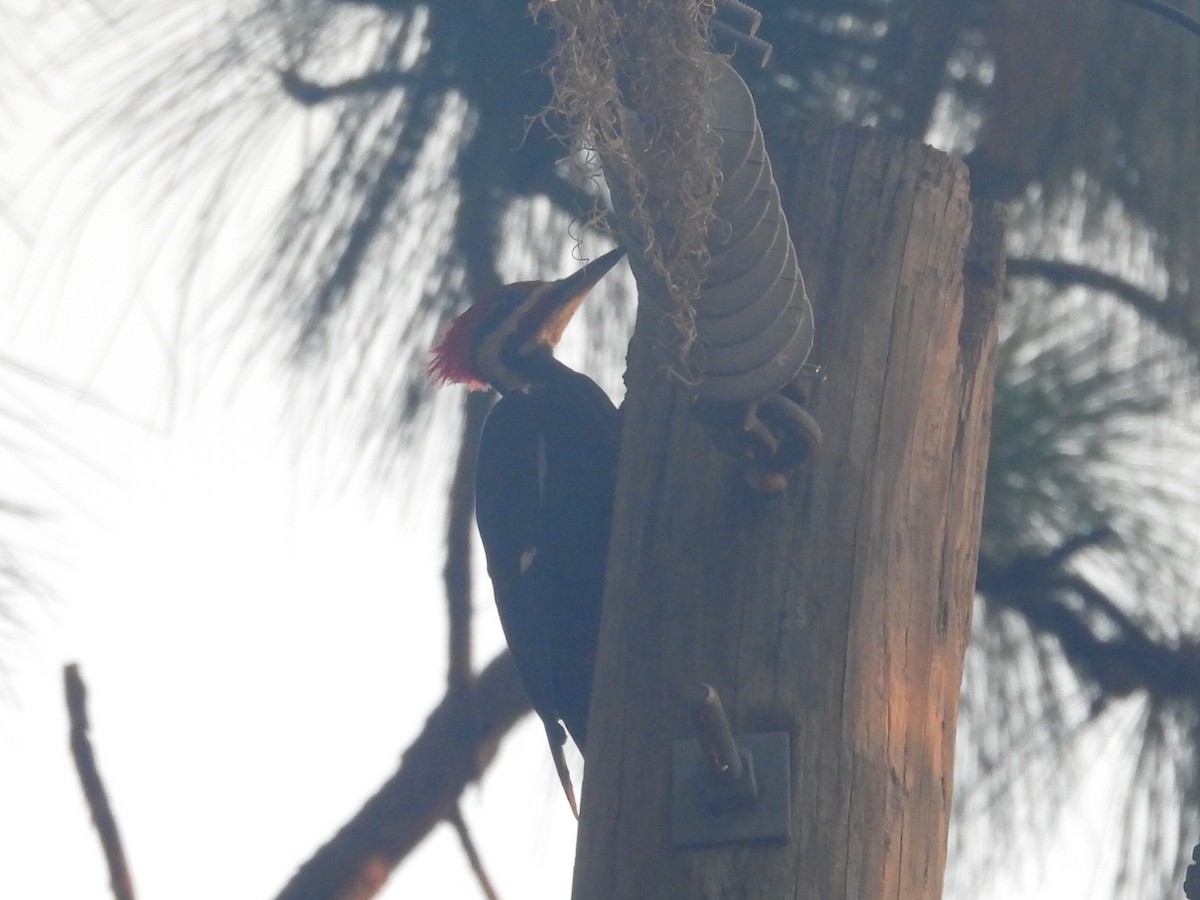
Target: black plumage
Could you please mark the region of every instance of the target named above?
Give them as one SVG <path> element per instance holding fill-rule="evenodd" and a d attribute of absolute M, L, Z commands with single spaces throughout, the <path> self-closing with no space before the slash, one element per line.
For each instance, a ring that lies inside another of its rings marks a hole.
<path fill-rule="evenodd" d="M 488 416 L 481 437 L 476 477 L 476 514 L 504 633 L 534 708 L 543 721 L 552 746 L 561 748 L 564 740 L 562 721 L 581 751 L 585 749 L 587 720 L 611 523 L 617 454 L 618 414 L 612 402 L 592 380 L 554 360 L 547 352 L 532 369 L 537 374 L 527 389 L 505 393 Z"/>
<path fill-rule="evenodd" d="M 620 414 L 598 384 L 554 359 L 553 348 L 586 294 L 624 255 L 615 248 L 568 277 L 555 282 L 521 282 L 508 285 L 476 302 L 454 321 L 434 350 L 429 374 L 448 382 L 493 387 L 502 395 L 483 424 L 476 466 L 476 515 L 503 630 L 533 707 L 544 723 L 558 774 L 573 810 L 579 814 L 563 750 L 568 730 L 582 753 L 585 749 L 591 688 L 598 638 L 615 485 Z"/>

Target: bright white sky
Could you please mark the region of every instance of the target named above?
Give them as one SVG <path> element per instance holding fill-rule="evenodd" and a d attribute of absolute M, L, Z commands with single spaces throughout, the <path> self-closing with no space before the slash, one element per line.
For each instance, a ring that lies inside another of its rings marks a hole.
<path fill-rule="evenodd" d="M 21 600 L 29 629 L 19 645 L 0 647 L 12 668 L 11 695 L 0 707 L 0 898 L 108 898 L 102 860 L 68 753 L 60 667 L 76 660 L 89 686 L 92 735 L 143 898 L 267 898 L 387 778 L 442 691 L 445 632 L 440 585 L 442 494 L 452 450 L 449 440 L 436 447 L 428 467 L 400 469 L 396 482 L 419 480 L 426 490 L 407 495 L 354 470 L 359 435 L 327 427 L 303 436 L 278 370 L 245 362 L 259 334 L 245 330 L 228 349 L 218 298 L 237 273 L 242 249 L 260 242 L 274 198 L 289 182 L 301 142 L 282 135 L 271 183 L 222 235 L 223 250 L 186 295 L 181 289 L 186 220 L 165 237 L 140 180 L 123 183 L 90 206 L 92 181 L 53 146 L 60 129 L 87 108 L 75 85 L 44 85 L 42 94 L 26 90 L 8 103 L 0 168 L 8 188 L 20 187 L 11 211 L 31 241 L 0 222 L 0 358 L 25 364 L 79 390 L 53 391 L 0 368 L 0 406 L 35 416 L 42 436 L 6 425 L 0 439 L 24 445 L 15 452 L 0 444 L 0 496 L 34 504 L 47 514 L 43 522 L 1 526 L 57 597 L 43 612 Z M 465 812 L 496 885 L 505 898 L 566 897 L 573 854 L 574 822 L 561 798 L 539 726 L 528 720 L 504 745 L 500 762 L 466 800 Z M 395 876 L 382 897 L 468 898 L 480 896 L 453 834 L 443 826 Z M 501 645 L 486 580 L 477 593 L 478 660 L 483 664 Z M 1045 897 L 1094 896 L 1076 870 L 1046 889 Z M 1086 844 L 1100 836 L 1080 819 Z"/>
<path fill-rule="evenodd" d="M 107 877 L 67 749 L 61 666 L 77 660 L 89 687 L 93 740 L 123 834 L 140 897 L 267 897 L 385 781 L 443 690 L 445 629 L 440 584 L 442 494 L 452 445 L 439 444 L 419 474 L 423 490 L 407 494 L 355 471 L 359 435 L 328 428 L 304 435 L 303 417 L 289 419 L 285 380 L 269 364 L 246 366 L 252 330 L 226 352 L 225 329 L 206 316 L 243 258 L 229 251 L 184 293 L 181 288 L 186 223 L 164 238 L 140 181 L 119 185 L 89 209 L 93 180 L 67 170 L 73 159 L 53 150 L 60 128 L 84 111 L 71 84 L 10 97 L 2 171 L 9 187 L 21 186 L 11 212 L 32 241 L 0 224 L 0 358 L 24 364 L 79 390 L 56 392 L 0 368 L 0 406 L 34 416 L 41 435 L 7 425 L 0 438 L 21 442 L 17 451 L 0 445 L 2 496 L 35 505 L 47 515 L 43 523 L 0 525 L 57 597 L 44 611 L 21 599 L 28 629 L 20 644 L 0 648 L 13 670 L 10 695 L 0 706 L 0 898 L 108 898 Z M 501 762 L 464 805 L 485 862 L 505 897 L 563 896 L 568 892 L 575 824 L 559 792 L 540 727 L 528 721 L 503 745 Z M 383 897 L 478 897 L 454 833 L 444 827 L 396 875 Z M 478 661 L 483 664 L 502 646 L 486 578 L 478 591 Z M 248 212 L 221 236 L 231 249 L 256 244 L 266 227 Z M 300 143 L 281 141 L 277 189 L 291 176 Z M 272 185 L 259 185 L 256 212 L 270 214 Z M 413 482 L 412 465 L 405 463 L 395 481 Z"/>

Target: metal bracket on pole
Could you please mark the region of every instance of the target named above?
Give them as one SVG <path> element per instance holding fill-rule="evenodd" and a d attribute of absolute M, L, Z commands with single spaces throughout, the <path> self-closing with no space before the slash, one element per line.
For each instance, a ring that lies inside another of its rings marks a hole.
<path fill-rule="evenodd" d="M 676 741 L 673 748 L 671 798 L 673 843 L 679 848 L 739 842 L 788 839 L 790 835 L 790 738 L 786 732 L 742 735 L 734 740 L 719 695 L 710 685 L 701 684 L 690 702 L 697 738 Z"/>

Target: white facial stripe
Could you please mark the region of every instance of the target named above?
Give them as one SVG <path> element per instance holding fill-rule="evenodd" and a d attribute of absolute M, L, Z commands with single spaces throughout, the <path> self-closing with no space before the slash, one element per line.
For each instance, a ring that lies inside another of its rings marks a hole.
<path fill-rule="evenodd" d="M 519 385 L 520 379 L 514 377 L 503 360 L 503 351 L 519 324 L 551 285 L 543 284 L 536 287 L 514 308 L 503 314 L 503 318 L 499 327 L 485 336 L 478 346 L 475 353 L 479 370 L 486 378 L 502 387 L 511 387 Z"/>
<path fill-rule="evenodd" d="M 547 343 L 552 347 L 556 345 L 561 338 L 566 327 L 584 300 L 585 294 L 581 293 L 556 310 L 545 328 L 531 335 L 521 347 L 519 351 L 521 355 L 526 355 L 533 351 L 539 343 Z"/>

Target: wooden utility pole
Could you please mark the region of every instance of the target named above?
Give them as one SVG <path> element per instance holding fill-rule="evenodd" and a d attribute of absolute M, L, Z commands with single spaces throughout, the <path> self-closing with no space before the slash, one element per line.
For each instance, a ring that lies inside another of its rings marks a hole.
<path fill-rule="evenodd" d="M 842 129 L 771 152 L 799 258 L 816 312 L 816 343 L 811 359 L 827 374 L 811 405 L 826 438 L 820 457 L 793 475 L 784 494 L 756 496 L 745 488 L 732 461 L 715 448 L 692 409 L 687 389 L 665 378 L 652 343 L 658 317 L 645 286 L 629 358 L 618 493 L 583 792 L 573 900 L 740 900 L 744 898 L 938 898 L 942 887 L 959 687 L 973 594 L 989 426 L 995 338 L 994 314 L 1002 280 L 1002 226 L 995 211 L 972 213 L 965 166 L 933 149 L 866 130 Z M 717 687 L 736 734 L 783 731 L 790 735 L 790 838 L 680 850 L 671 839 L 672 744 L 693 734 L 684 699 L 700 681 Z"/>

